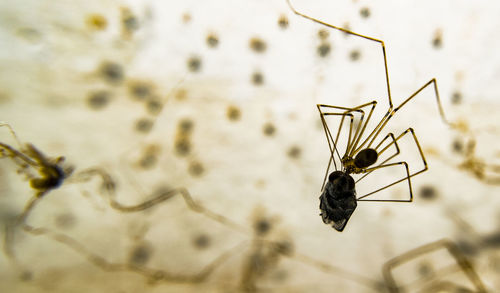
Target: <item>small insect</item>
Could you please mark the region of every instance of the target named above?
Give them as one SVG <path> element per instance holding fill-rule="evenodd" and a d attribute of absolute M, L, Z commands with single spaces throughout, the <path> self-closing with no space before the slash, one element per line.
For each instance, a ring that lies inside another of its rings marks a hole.
<path fill-rule="evenodd" d="M 423 245 L 398 256 L 386 262 L 383 267 L 382 271 L 387 288 L 391 293 L 410 292 L 487 292 L 486 288 L 471 263 L 460 250 L 458 246 L 450 240 L 443 239 L 438 241 Z M 402 271 L 411 262 L 415 263 L 417 259 L 426 258 L 431 260 L 431 264 L 424 266 L 424 269 L 420 269 L 422 275 L 420 279 L 406 284 L 401 284 L 401 281 L 396 281 L 394 272 L 399 266 Z M 437 253 L 445 248 L 448 253 L 447 258 L 450 256 L 455 260 L 454 264 L 448 265 L 443 268 L 433 269 L 438 257 Z M 462 273 L 462 277 L 451 280 L 448 278 L 457 271 Z M 470 284 L 463 284 L 465 280 Z M 472 285 L 474 289 L 467 288 Z"/>
<path fill-rule="evenodd" d="M 396 137 L 392 133 L 388 133 L 378 145 L 374 146 L 374 142 L 392 117 L 406 104 L 428 86 L 433 85 L 440 114 L 443 121 L 450 126 L 454 126 L 446 120 L 439 96 L 437 83 L 434 77 L 395 108 L 392 102 L 384 41 L 356 33 L 344 28 L 334 26 L 298 12 L 291 4 L 290 0 L 286 1 L 295 14 L 324 26 L 381 44 L 383 54 L 389 107 L 387 112 L 373 130 L 367 131 L 367 126 L 378 101 L 366 103 L 353 108 L 320 104 L 317 105 L 330 150 L 331 156 L 324 179 L 320 201 L 321 216 L 325 224 L 331 224 L 333 228 L 340 232 L 344 230 L 347 223 L 357 206 L 357 201 L 402 202 L 412 202 L 413 198 L 411 182 L 410 178 L 427 170 L 427 164 L 423 152 L 413 129 L 409 128 Z M 402 166 L 406 173 L 405 177 L 367 194 L 356 197 L 355 184 L 377 169 Z M 395 162 L 388 162 L 400 153 L 397 141 L 408 133 L 412 135 L 424 165 L 423 169 L 410 174 L 408 165 L 405 161 Z M 409 198 L 401 200 L 379 199 L 364 199 L 368 196 L 401 182 L 407 180 L 409 189 Z M 337 146 L 340 133 L 346 118 L 350 119 L 347 146 L 343 155 L 339 153 Z M 324 117 L 335 116 L 342 117 L 335 139 L 331 133 Z M 376 164 L 378 157 L 392 146 L 396 147 L 396 152 L 380 163 Z M 360 179 L 354 180 L 351 174 L 364 174 Z M 359 123 L 354 127 L 354 115 L 359 115 Z M 333 160 L 335 171 L 328 175 Z M 365 108 L 370 108 L 365 121 Z M 340 164 L 337 168 L 337 158 Z"/>

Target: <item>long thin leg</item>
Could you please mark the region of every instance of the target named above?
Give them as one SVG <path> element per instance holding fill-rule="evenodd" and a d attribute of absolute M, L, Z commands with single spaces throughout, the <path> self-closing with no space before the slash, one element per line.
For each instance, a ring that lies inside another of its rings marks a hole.
<path fill-rule="evenodd" d="M 212 212 L 196 202 L 185 188 L 179 188 L 165 191 L 161 191 L 152 198 L 143 202 L 133 205 L 123 205 L 115 199 L 116 195 L 116 186 L 111 176 L 105 171 L 99 168 L 92 168 L 76 174 L 74 180 L 82 182 L 90 181 L 95 176 L 100 177 L 101 181 L 101 191 L 106 194 L 107 199 L 111 208 L 124 213 L 140 212 L 156 206 L 180 193 L 188 208 L 197 213 L 200 213 L 220 223 L 228 226 L 240 231 L 244 231 L 247 229 L 219 214 Z"/>
<path fill-rule="evenodd" d="M 92 252 L 76 240 L 64 234 L 55 232 L 46 228 L 38 228 L 25 224 L 22 229 L 26 232 L 36 236 L 46 236 L 66 246 L 86 258 L 89 262 L 105 271 L 112 272 L 123 272 L 125 271 L 139 274 L 153 281 L 157 282 L 162 281 L 182 283 L 198 283 L 207 279 L 215 269 L 223 263 L 231 256 L 240 251 L 247 241 L 243 241 L 234 247 L 223 253 L 206 266 L 200 272 L 191 275 L 185 274 L 178 274 L 159 269 L 153 269 L 143 266 L 127 263 L 113 263 L 108 261 L 104 258 Z"/>
<path fill-rule="evenodd" d="M 328 174 L 332 161 L 334 162 L 335 170 L 338 170 L 337 167 L 334 156 L 335 152 L 339 158 L 340 165 L 342 161 L 342 158 L 339 153 L 337 147 L 337 141 L 333 139 L 333 138 L 324 117 L 326 115 L 339 116 L 343 116 L 339 127 L 338 133 L 340 133 L 343 123 L 345 116 L 351 117 L 350 132 L 351 135 L 352 129 L 353 119 L 353 115 L 348 113 L 347 114 L 343 113 L 321 113 L 321 119 L 327 140 L 330 150 L 330 156 L 328 166 L 324 178 L 321 190 L 323 190 Z M 349 146 L 350 141 L 348 141 Z M 333 147 L 335 149 L 332 149 L 332 145 Z M 338 140 L 338 134 L 337 137 Z M 349 138 L 350 140 L 350 135 Z"/>
<path fill-rule="evenodd" d="M 380 44 L 382 49 L 383 55 L 384 64 L 386 81 L 387 90 L 389 106 L 389 109 L 392 109 L 393 107 L 391 96 L 390 86 L 389 79 L 386 54 L 384 42 L 381 40 L 360 34 L 351 31 L 346 29 L 329 24 L 316 19 L 306 15 L 299 12 L 294 8 L 289 0 L 287 0 L 288 5 L 294 13 L 300 16 L 327 27 L 338 30 L 345 33 L 349 34 L 375 42 Z"/>
<path fill-rule="evenodd" d="M 437 85 L 437 82 L 435 78 L 433 78 L 420 88 L 411 95 L 398 106 L 391 111 L 386 114 L 379 124 L 361 145 L 359 148 L 360 150 L 364 145 L 370 138 L 373 134 L 373 136 L 370 142 L 367 146 L 368 148 L 372 144 L 383 128 L 385 127 L 387 123 L 396 113 L 399 110 L 412 99 L 418 95 L 419 93 L 432 84 L 434 91 L 439 111 L 441 117 L 444 123 L 452 128 L 457 128 L 460 126 L 455 123 L 452 123 L 448 121 L 445 115 L 441 102 Z"/>
<path fill-rule="evenodd" d="M 358 201 L 368 201 L 389 202 L 412 202 L 413 198 L 413 196 L 411 182 L 408 165 L 406 162 L 394 162 L 396 163 L 392 163 L 366 169 L 366 172 L 370 172 L 377 169 L 395 166 L 400 166 L 400 165 L 404 166 L 407 176 L 404 178 L 380 188 L 374 191 L 357 198 Z M 366 197 L 380 191 L 385 189 L 398 183 L 403 181 L 405 180 L 409 181 L 408 182 L 409 188 L 409 192 L 410 194 L 409 199 L 405 200 L 377 200 L 363 199 Z"/>
<path fill-rule="evenodd" d="M 290 257 L 295 260 L 305 264 L 316 268 L 325 272 L 333 274 L 357 283 L 366 287 L 372 289 L 377 292 L 380 292 L 380 288 L 384 286 L 378 281 L 346 270 L 341 267 L 334 266 L 312 258 L 306 255 L 298 253 L 296 253 Z"/>
<path fill-rule="evenodd" d="M 458 126 L 449 122 L 446 118 L 444 112 L 440 99 L 436 79 L 433 78 L 409 97 L 393 110 L 393 105 L 391 97 L 390 85 L 388 72 L 387 61 L 384 42 L 381 40 L 353 32 L 349 30 L 326 23 L 314 18 L 301 13 L 294 8 L 289 0 L 287 0 L 288 5 L 294 13 L 302 17 L 317 23 L 336 30 L 375 42 L 379 43 L 382 48 L 387 89 L 389 104 L 389 108 L 384 117 L 369 135 L 354 152 L 355 153 L 361 150 L 371 137 L 371 140 L 365 148 L 369 148 L 373 142 L 390 119 L 398 110 L 430 84 L 434 84 L 434 90 L 440 114 L 443 122 L 453 128 L 457 128 Z"/>
<path fill-rule="evenodd" d="M 38 193 L 29 200 L 25 206 L 22 213 L 11 223 L 6 224 L 5 228 L 4 243 L 4 253 L 13 263 L 17 264 L 17 261 L 13 247 L 15 231 L 17 227 L 26 225 L 27 219 L 37 204 L 39 203 L 46 191 Z"/>
<path fill-rule="evenodd" d="M 377 103 L 376 101 L 371 101 L 373 102 L 366 103 L 353 108 L 349 108 L 345 107 L 335 106 L 320 104 L 316 105 L 322 114 L 321 108 L 336 109 L 345 110 L 344 113 L 348 113 L 356 111 L 361 113 L 361 115 L 357 130 L 356 131 L 355 138 L 352 145 L 346 150 L 346 155 L 353 157 L 356 153 L 356 147 L 364 133 L 372 115 Z M 371 106 L 366 120 L 364 124 L 363 123 L 364 117 L 364 113 L 361 109 L 368 106 Z"/>
<path fill-rule="evenodd" d="M 18 144 L 18 148 L 21 149 L 22 147 L 22 145 L 20 141 L 12 127 L 8 123 L 1 121 L 0 122 L 0 127 L 7 127 L 9 130 L 11 134 L 14 138 L 17 144 Z"/>
<path fill-rule="evenodd" d="M 410 174 L 409 172 L 408 177 L 403 178 L 392 183 L 382 188 L 358 198 L 358 200 L 374 193 L 382 190 L 389 187 L 406 180 L 410 181 L 410 178 L 424 172 L 429 169 L 428 168 L 428 167 L 424 154 L 413 129 L 412 128 L 408 128 L 407 130 L 402 133 L 392 142 L 388 144 L 385 148 L 380 151 L 382 153 L 386 150 L 393 144 L 397 144 L 397 141 L 402 138 L 405 134 L 411 133 L 418 150 L 424 166 L 421 170 L 415 172 Z M 366 170 L 366 172 L 371 173 L 371 172 L 376 169 L 370 168 Z M 358 181 L 368 175 L 368 174 L 358 180 Z M 412 193 L 411 187 L 410 189 L 410 193 Z M 381 167 L 379 166 L 377 167 L 373 167 L 376 168 Z"/>
<path fill-rule="evenodd" d="M 455 243 L 447 239 L 443 239 L 438 241 L 421 246 L 415 249 L 411 250 L 388 261 L 383 265 L 382 272 L 387 286 L 390 292 L 399 293 L 402 286 L 398 286 L 393 276 L 392 271 L 396 267 L 420 256 L 443 248 L 447 249 L 467 277 L 479 292 L 488 292 L 472 265 L 459 249 Z"/>

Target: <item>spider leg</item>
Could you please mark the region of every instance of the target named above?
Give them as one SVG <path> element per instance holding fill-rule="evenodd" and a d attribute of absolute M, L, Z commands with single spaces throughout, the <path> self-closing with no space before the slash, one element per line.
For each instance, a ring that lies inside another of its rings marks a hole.
<path fill-rule="evenodd" d="M 390 109 L 368 137 L 364 141 L 358 149 L 358 150 L 362 148 L 368 141 L 371 137 L 371 140 L 366 147 L 370 147 L 378 135 L 388 122 L 396 113 L 399 110 L 405 105 L 412 99 L 418 95 L 419 93 L 432 84 L 434 91 L 438 108 L 441 118 L 444 123 L 452 128 L 457 129 L 460 127 L 458 124 L 449 122 L 445 115 L 440 98 L 436 79 L 433 78 L 420 88 L 412 94 L 398 106 L 391 111 Z"/>
<path fill-rule="evenodd" d="M 364 35 L 356 33 L 347 29 L 335 26 L 324 22 L 306 15 L 299 12 L 294 8 L 289 0 L 286 0 L 290 8 L 295 14 L 312 21 L 327 27 L 352 35 L 371 41 L 375 42 L 380 44 L 382 49 L 384 64 L 386 82 L 387 90 L 388 95 L 389 109 L 392 109 L 393 107 L 391 96 L 389 77 L 388 73 L 387 60 L 384 42 L 381 40 Z"/>
<path fill-rule="evenodd" d="M 336 153 L 341 164 L 342 158 L 338 152 L 337 145 L 337 140 L 343 124 L 345 116 L 349 116 L 351 119 L 350 124 L 349 139 L 347 143 L 349 147 L 352 130 L 353 120 L 353 115 L 349 113 L 321 113 L 321 119 L 327 140 L 330 150 L 330 156 L 328 166 L 324 178 L 321 190 L 323 190 L 325 184 L 327 179 L 329 170 L 330 170 L 332 160 L 337 171 L 337 166 L 334 158 L 334 154 Z M 336 140 L 334 140 L 329 129 L 324 117 L 328 115 L 335 116 L 342 116 L 341 123 L 340 123 Z M 332 149 L 332 145 L 333 147 L 335 149 Z"/>
<path fill-rule="evenodd" d="M 189 209 L 197 213 L 200 213 L 220 223 L 228 226 L 240 231 L 244 231 L 245 228 L 223 216 L 207 209 L 203 206 L 195 201 L 193 199 L 186 188 L 180 188 L 168 190 L 162 190 L 156 194 L 150 199 L 134 205 L 124 205 L 116 200 L 116 185 L 111 176 L 105 170 L 98 168 L 91 168 L 81 172 L 75 176 L 77 181 L 84 182 L 90 181 L 94 177 L 99 177 L 101 180 L 101 190 L 105 195 L 109 203 L 110 207 L 120 212 L 127 213 L 140 212 L 154 207 L 177 195 L 181 195 L 186 204 Z"/>
<path fill-rule="evenodd" d="M 12 127 L 8 123 L 1 121 L 0 122 L 0 127 L 6 127 L 10 130 L 9 131 L 14 138 L 17 144 L 19 149 L 22 149 L 22 145 L 20 141 Z"/>
<path fill-rule="evenodd" d="M 410 202 L 412 198 L 412 192 L 410 178 L 426 171 L 428 167 L 424 154 L 413 129 L 409 128 L 403 132 L 390 143 L 381 150 L 380 153 L 385 152 L 391 145 L 395 144 L 398 149 L 398 153 L 390 157 L 390 159 L 396 156 L 399 152 L 399 147 L 397 147 L 397 141 L 406 135 L 406 134 L 411 133 L 414 141 L 417 147 L 424 166 L 421 170 L 411 173 L 407 172 L 407 177 L 403 178 L 383 187 L 382 188 L 358 198 L 358 200 L 379 191 L 401 182 L 405 180 L 408 180 L 410 187 Z M 373 168 L 378 168 L 382 166 L 378 166 L 366 169 L 366 172 L 370 173 L 376 169 Z M 369 174 L 367 174 L 362 177 L 355 182 L 357 182 Z M 405 162 L 407 170 L 408 170 L 407 164 Z M 389 160 L 383 161 L 385 162 Z"/>
<path fill-rule="evenodd" d="M 350 108 L 335 106 L 320 104 L 317 105 L 320 112 L 322 114 L 321 108 L 346 110 L 343 113 L 359 112 L 361 114 L 359 123 L 356 132 L 354 136 L 353 142 L 346 151 L 346 155 L 350 156 L 354 156 L 356 147 L 360 140 L 363 134 L 372 115 L 377 103 L 375 100 L 371 102 L 367 103 L 357 106 L 353 108 Z M 368 106 L 371 106 L 366 120 L 363 125 L 364 115 L 364 111 L 360 109 Z M 338 133 L 337 136 L 338 139 Z"/>
<path fill-rule="evenodd" d="M 16 218 L 13 222 L 6 224 L 5 228 L 4 243 L 4 253 L 13 263 L 17 264 L 17 260 L 15 254 L 13 246 L 14 238 L 14 233 L 15 229 L 19 226 L 25 226 L 27 219 L 35 207 L 40 201 L 43 197 L 43 196 L 47 191 L 37 192 L 35 196 L 30 199 L 25 206 L 22 213 L 16 217 Z"/>
<path fill-rule="evenodd" d="M 422 255 L 430 253 L 444 248 L 448 250 L 448 251 L 455 260 L 457 264 L 474 286 L 477 292 L 487 292 L 485 287 L 472 265 L 465 256 L 459 249 L 457 245 L 448 239 L 443 239 L 441 240 L 424 245 L 409 251 L 394 258 L 388 261 L 383 265 L 382 272 L 387 286 L 390 292 L 399 293 L 402 286 L 398 286 L 392 272 L 396 267 L 412 260 Z"/>
<path fill-rule="evenodd" d="M 110 262 L 103 257 L 92 252 L 79 242 L 70 236 L 60 233 L 55 232 L 49 229 L 41 227 L 39 228 L 31 226 L 27 224 L 23 224 L 23 230 L 35 236 L 43 236 L 48 237 L 64 245 L 85 258 L 94 265 L 105 271 L 112 272 L 129 272 L 136 273 L 156 282 L 161 281 L 184 283 L 198 283 L 207 279 L 213 271 L 233 255 L 240 250 L 247 241 L 243 241 L 234 247 L 223 253 L 216 258 L 199 272 L 191 275 L 187 274 L 178 274 L 159 269 L 154 269 L 143 266 L 130 263 L 116 263 Z"/>
<path fill-rule="evenodd" d="M 368 168 L 364 171 L 369 172 L 370 172 L 377 169 L 396 166 L 400 166 L 400 165 L 404 166 L 407 176 L 404 178 L 389 184 L 374 191 L 364 195 L 357 198 L 358 201 L 366 201 L 389 202 L 412 202 L 413 198 L 412 188 L 411 183 L 408 165 L 406 162 L 396 162 L 369 168 Z M 364 198 L 375 193 L 383 190 L 400 182 L 404 181 L 405 180 L 409 181 L 408 182 L 410 195 L 409 199 L 405 200 L 378 200 L 362 199 Z"/>

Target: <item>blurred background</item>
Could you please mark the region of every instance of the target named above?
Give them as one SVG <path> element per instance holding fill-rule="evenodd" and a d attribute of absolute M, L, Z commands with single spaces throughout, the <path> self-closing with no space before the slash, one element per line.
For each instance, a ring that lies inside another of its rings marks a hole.
<path fill-rule="evenodd" d="M 386 292 L 382 268 L 388 260 L 420 246 L 448 237 L 471 261 L 485 286 L 491 291 L 500 288 L 500 158 L 498 114 L 500 110 L 500 61 L 496 50 L 500 47 L 500 5 L 490 1 L 357 1 L 295 0 L 293 5 L 305 15 L 385 41 L 393 104 L 397 105 L 430 80 L 436 78 L 446 117 L 461 127 L 449 128 L 441 119 L 432 87 L 426 88 L 391 120 L 378 139 L 390 132 L 398 135 L 410 127 L 415 130 L 430 170 L 413 178 L 413 203 L 360 202 L 342 234 L 323 223 L 319 214 L 319 197 L 330 155 L 316 103 L 352 107 L 375 100 L 379 102 L 368 127 L 373 128 L 387 111 L 388 102 L 382 51 L 378 43 L 344 34 L 293 14 L 285 0 L 228 1 L 218 0 L 196 1 L 45 1 L 24 0 L 0 3 L 0 120 L 11 125 L 22 143 L 32 143 L 48 157 L 66 156 L 65 164 L 76 169 L 63 185 L 47 194 L 31 213 L 26 223 L 69 236 L 88 253 L 44 235 L 36 236 L 16 229 L 13 245 L 19 264 L 13 264 L 3 253 L 0 257 L 0 292 L 286 292 Z M 34 193 L 13 159 L 0 160 L 0 220 L 3 228 L 20 214 Z M 99 168 L 116 182 L 115 200 L 130 206 L 152 198 L 161 191 L 185 188 L 203 210 L 190 210 L 180 194 L 143 211 L 127 213 L 111 208 L 100 179 L 78 180 L 79 173 L 89 168 Z M 455 262 L 449 253 L 436 257 L 408 258 L 409 267 L 393 269 L 399 286 L 430 276 L 440 280 L 439 267 Z M 373 173 L 355 187 L 360 196 L 402 177 L 398 169 Z M 415 172 L 423 166 L 410 135 L 400 145 L 402 153 L 396 160 L 405 160 Z M 385 199 L 408 198 L 408 185 L 403 181 L 372 196 Z M 0 128 L 0 142 L 22 150 L 6 126 Z M 459 270 L 452 281 L 472 290 L 474 286 Z M 213 270 L 199 278 L 199 274 L 216 261 Z M 95 265 L 99 256 L 109 265 Z"/>

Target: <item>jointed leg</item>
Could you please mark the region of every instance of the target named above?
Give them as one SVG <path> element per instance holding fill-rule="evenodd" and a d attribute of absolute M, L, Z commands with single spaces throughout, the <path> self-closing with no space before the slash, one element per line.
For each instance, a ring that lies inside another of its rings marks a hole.
<path fill-rule="evenodd" d="M 14 138 L 17 144 L 19 149 L 22 149 L 22 145 L 15 132 L 11 126 L 8 123 L 0 121 L 0 127 L 6 127 L 10 130 L 9 131 Z"/>
<path fill-rule="evenodd" d="M 402 133 L 390 143 L 379 152 L 382 153 L 386 151 L 391 145 L 396 144 L 397 148 L 397 141 L 402 138 L 405 134 L 411 133 L 418 150 L 424 166 L 422 169 L 413 173 L 408 173 L 408 177 L 403 178 L 392 183 L 382 188 L 358 198 L 358 200 L 379 191 L 406 180 L 410 181 L 410 177 L 415 176 L 428 170 L 428 166 L 424 155 L 422 149 L 420 145 L 413 129 L 409 128 Z M 370 168 L 366 170 L 369 173 L 376 169 Z M 396 155 L 394 155 L 384 162 L 388 161 Z M 359 179 L 357 182 L 363 178 L 369 174 L 367 174 Z M 410 185 L 410 193 L 412 193 L 411 184 Z M 378 168 L 382 166 L 377 166 L 373 168 Z M 412 195 L 409 196 L 412 197 Z M 406 166 L 408 169 L 407 165 Z"/>
<path fill-rule="evenodd" d="M 437 85 L 437 82 L 435 78 L 433 78 L 420 88 L 411 95 L 398 106 L 393 110 L 388 112 L 369 136 L 363 143 L 362 147 L 373 134 L 373 136 L 371 140 L 367 147 L 371 145 L 375 139 L 388 122 L 396 113 L 399 110 L 412 99 L 418 95 L 419 93 L 432 84 L 434 91 L 440 115 L 444 123 L 452 128 L 459 128 L 458 124 L 449 122 L 446 118 L 441 102 Z"/>
<path fill-rule="evenodd" d="M 74 239 L 64 234 L 55 232 L 46 228 L 37 228 L 24 224 L 22 229 L 26 232 L 36 236 L 46 236 L 68 247 L 85 258 L 91 263 L 105 271 L 112 272 L 131 272 L 139 274 L 147 278 L 151 281 L 157 282 L 162 281 L 184 283 L 198 283 L 207 279 L 213 271 L 228 259 L 232 255 L 241 250 L 242 246 L 248 241 L 244 241 L 234 247 L 223 253 L 197 273 L 191 275 L 173 273 L 165 270 L 158 269 L 154 269 L 143 266 L 130 263 L 113 263 L 108 261 L 104 258 L 90 251 L 83 245 Z"/>
<path fill-rule="evenodd" d="M 438 241 L 425 245 L 409 251 L 390 260 L 384 264 L 382 271 L 386 284 L 390 292 L 397 293 L 402 286 L 397 285 L 392 273 L 395 267 L 407 262 L 420 256 L 444 248 L 450 253 L 457 263 L 460 268 L 475 287 L 478 292 L 486 292 L 486 289 L 484 285 L 471 264 L 455 244 L 451 240 L 443 239 Z"/>
<path fill-rule="evenodd" d="M 345 153 L 347 155 L 352 157 L 359 151 L 359 147 L 357 150 L 356 148 L 360 140 L 363 135 L 367 125 L 372 115 L 377 103 L 376 101 L 372 101 L 353 108 L 339 107 L 340 106 L 323 105 L 321 104 L 317 105 L 320 112 L 322 114 L 321 108 L 333 109 L 337 109 L 344 110 L 344 114 L 355 112 L 359 112 L 361 115 L 359 123 L 354 137 L 353 142 L 348 148 Z M 361 109 L 368 106 L 371 106 L 366 120 L 363 125 L 364 115 L 364 111 Z M 337 136 L 338 138 L 338 133 Z"/>
<path fill-rule="evenodd" d="M 86 182 L 91 180 L 95 176 L 100 177 L 101 181 L 101 190 L 106 196 L 111 208 L 124 213 L 138 212 L 146 210 L 164 202 L 180 193 L 188 208 L 197 213 L 200 213 L 220 223 L 228 226 L 239 231 L 245 231 L 246 229 L 225 217 L 219 214 L 212 212 L 193 200 L 187 189 L 183 188 L 172 189 L 158 192 L 154 197 L 150 199 L 135 205 L 124 205 L 116 200 L 116 185 L 110 175 L 102 169 L 98 168 L 90 168 L 92 169 L 85 170 L 75 175 L 74 181 Z"/>
<path fill-rule="evenodd" d="M 330 28 L 338 30 L 345 33 L 366 39 L 380 44 L 382 49 L 383 55 L 385 73 L 387 90 L 388 95 L 389 109 L 392 109 L 393 105 L 392 103 L 390 87 L 386 55 L 384 42 L 381 40 L 360 34 L 351 31 L 346 29 L 329 24 L 316 19 L 306 15 L 299 12 L 294 8 L 289 0 L 287 0 L 288 5 L 294 13 L 300 16 L 322 25 Z"/>
<path fill-rule="evenodd" d="M 390 202 L 412 202 L 413 198 L 412 188 L 411 183 L 408 165 L 406 162 L 395 162 L 397 163 L 392 163 L 378 166 L 366 169 L 366 172 L 370 172 L 377 169 L 395 166 L 404 165 L 407 176 L 404 178 L 392 183 L 378 189 L 374 191 L 357 198 L 358 201 L 369 201 Z M 410 195 L 409 199 L 405 200 L 378 200 L 362 199 L 370 195 L 385 189 L 398 183 L 403 181 L 405 180 L 409 181 L 408 182 Z"/>

